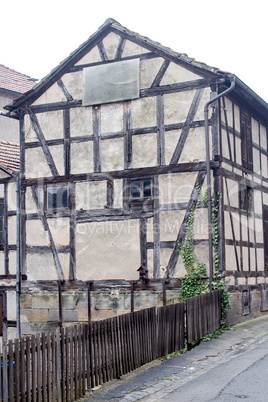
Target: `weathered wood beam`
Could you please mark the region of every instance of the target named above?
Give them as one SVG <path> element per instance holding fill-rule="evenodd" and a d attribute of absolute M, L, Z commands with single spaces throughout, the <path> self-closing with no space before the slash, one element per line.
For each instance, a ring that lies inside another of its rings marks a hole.
<path fill-rule="evenodd" d="M 59 277 L 61 281 L 65 281 L 65 279 L 61 265 L 56 247 L 48 224 L 47 219 L 43 211 L 43 203 L 40 198 L 37 191 L 37 190 L 36 186 L 32 187 L 32 193 L 34 201 L 38 210 L 38 213 L 41 221 L 43 225 L 45 231 L 47 231 L 49 239 L 49 242 L 53 256 L 56 267 Z"/>
<path fill-rule="evenodd" d="M 65 176 L 69 178 L 70 172 L 70 113 L 69 109 L 65 109 L 67 110 L 63 110 L 63 118 L 64 138 L 64 168 Z"/>
<path fill-rule="evenodd" d="M 128 170 L 131 166 L 132 162 L 132 129 L 131 131 L 132 125 L 131 107 L 130 109 L 131 103 L 128 101 L 123 103 L 123 124 L 125 136 L 124 139 L 124 168 Z"/>
<path fill-rule="evenodd" d="M 140 219 L 140 263 L 146 270 L 147 268 L 147 246 L 146 248 L 147 240 L 147 220 L 143 215 Z"/>
<path fill-rule="evenodd" d="M 196 91 L 196 92 L 191 105 L 183 127 L 182 130 L 180 137 L 173 154 L 170 163 L 170 165 L 175 164 L 177 164 L 181 155 L 183 149 L 188 135 L 190 130 L 191 124 L 193 121 L 195 116 L 201 100 L 204 92 L 204 89 L 200 89 Z"/>
<path fill-rule="evenodd" d="M 102 41 L 98 43 L 98 48 L 100 55 L 102 61 L 108 61 L 108 57 L 105 47 L 103 43 L 103 41 Z"/>
<path fill-rule="evenodd" d="M 61 79 L 60 78 L 57 82 L 57 84 L 66 98 L 67 101 L 73 101 L 73 97 L 72 96 L 69 92 Z"/>
<path fill-rule="evenodd" d="M 166 60 L 165 59 L 157 74 L 151 86 L 151 88 L 158 86 L 159 86 L 162 79 L 168 67 L 169 67 L 170 61 Z"/>
<path fill-rule="evenodd" d="M 154 241 L 153 258 L 153 277 L 155 278 L 159 278 L 160 276 L 160 214 L 159 207 L 160 203 L 159 198 L 159 176 L 155 175 L 153 179 L 153 201 L 154 199 L 153 208 L 153 237 Z"/>
<path fill-rule="evenodd" d="M 156 100 L 157 120 L 157 161 L 158 165 L 165 165 L 165 136 L 164 115 L 164 102 L 163 97 L 162 95 L 158 95 Z"/>
<path fill-rule="evenodd" d="M 113 208 L 114 200 L 114 185 L 113 181 L 109 180 L 107 180 L 107 198 L 106 196 L 107 204 L 107 208 L 111 209 Z"/>
<path fill-rule="evenodd" d="M 113 171 L 108 172 L 71 175 L 69 180 L 74 181 L 100 181 L 110 179 L 123 179 L 140 178 L 157 175 L 167 174 L 171 173 L 190 172 L 206 170 L 206 166 L 205 162 L 190 162 L 188 163 L 182 163 L 175 165 L 157 166 L 145 168 L 141 168 L 125 170 Z M 62 183 L 66 183 L 68 180 L 65 176 L 58 177 L 46 177 L 39 179 L 29 179 L 23 180 L 23 186 L 31 186 L 38 185 Z M 211 161 L 211 169 L 219 167 L 219 161 Z M 241 181 L 241 176 L 237 176 Z"/>
<path fill-rule="evenodd" d="M 125 44 L 126 41 L 125 38 L 121 37 L 120 38 L 118 46 L 115 57 L 116 61 L 118 59 L 121 59 Z"/>
<path fill-rule="evenodd" d="M 101 108 L 97 106 L 95 107 L 94 107 L 92 112 L 93 122 L 93 156 L 94 168 L 94 172 L 101 172 L 100 148 L 100 122 Z"/>
<path fill-rule="evenodd" d="M 9 276 L 9 258 L 8 229 L 8 183 L 4 183 L 4 201 L 3 210 L 4 214 L 3 221 L 3 237 L 4 255 L 4 264 L 5 274 Z"/>
<path fill-rule="evenodd" d="M 224 97 L 222 98 L 221 99 L 223 104 L 223 108 L 225 123 L 227 138 L 228 147 L 229 157 L 230 160 L 233 161 L 231 149 L 230 136 L 228 120 L 227 112 L 226 108 L 225 99 Z"/>
<path fill-rule="evenodd" d="M 58 176 L 59 174 L 57 169 L 50 151 L 45 139 L 44 135 L 42 131 L 36 116 L 35 115 L 30 109 L 29 111 L 29 116 L 34 130 L 38 138 L 48 165 L 53 176 Z"/>
<path fill-rule="evenodd" d="M 69 236 L 70 251 L 69 272 L 69 280 L 75 280 L 76 278 L 76 192 L 75 183 L 71 182 L 69 184 L 69 198 L 70 220 L 70 232 Z"/>
<path fill-rule="evenodd" d="M 178 234 L 175 244 L 168 263 L 165 274 L 165 277 L 172 277 L 174 274 L 176 266 L 179 256 L 178 247 L 178 243 L 183 244 L 185 240 L 186 232 L 186 227 L 193 205 L 197 205 L 196 204 L 198 200 L 198 194 L 196 186 L 197 182 L 199 183 L 200 188 L 202 188 L 205 178 L 206 174 L 205 170 L 198 173 L 198 174 L 191 196 L 189 200 L 187 209 L 185 213 L 184 218 L 179 231 Z"/>

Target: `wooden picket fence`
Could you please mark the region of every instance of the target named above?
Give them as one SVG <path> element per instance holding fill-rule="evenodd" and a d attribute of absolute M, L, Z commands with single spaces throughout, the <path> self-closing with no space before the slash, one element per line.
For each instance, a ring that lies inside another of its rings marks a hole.
<path fill-rule="evenodd" d="M 137 368 L 157 358 L 182 349 L 185 343 L 185 335 L 188 331 L 187 342 L 190 342 L 220 327 L 220 291 L 215 291 L 188 300 L 186 306 L 182 303 L 173 304 L 157 308 L 150 308 L 112 318 L 72 327 L 61 328 L 55 331 L 23 337 L 14 341 L 3 342 L 0 358 L 1 362 L 0 378 L 2 401 L 73 401 L 85 395 L 86 391 L 132 371 Z M 189 328 L 185 328 L 185 309 L 186 311 L 186 321 Z M 196 322 L 199 329 L 193 329 Z"/>

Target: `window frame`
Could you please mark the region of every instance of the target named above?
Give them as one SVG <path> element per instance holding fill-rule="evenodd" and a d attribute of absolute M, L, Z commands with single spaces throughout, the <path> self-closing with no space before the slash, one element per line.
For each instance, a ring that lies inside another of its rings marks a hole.
<path fill-rule="evenodd" d="M 45 193 L 44 208 L 47 213 L 55 213 L 68 210 L 69 208 L 69 186 L 67 185 L 47 185 L 45 189 Z M 54 207 L 50 208 L 48 204 L 49 200 L 49 190 L 52 189 L 66 189 L 67 193 L 66 198 L 66 206 L 62 206 L 62 205 L 58 207 Z"/>
<path fill-rule="evenodd" d="M 145 178 L 136 178 L 131 180 L 130 185 L 130 195 L 131 203 L 149 202 L 152 201 L 153 197 L 153 192 L 152 185 L 153 181 L 151 177 L 147 177 Z M 136 182 L 141 182 L 140 193 L 140 197 L 133 197 L 133 184 Z M 146 187 L 145 188 L 144 183 L 146 180 L 150 180 L 150 196 L 144 196 L 144 193 L 147 188 L 147 191 L 149 187 L 148 186 Z"/>

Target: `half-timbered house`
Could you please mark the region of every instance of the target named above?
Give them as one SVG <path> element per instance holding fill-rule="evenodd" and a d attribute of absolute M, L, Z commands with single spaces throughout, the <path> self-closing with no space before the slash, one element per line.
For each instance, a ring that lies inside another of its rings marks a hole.
<path fill-rule="evenodd" d="M 235 76 L 194 60 L 128 30 L 110 18 L 104 25 L 38 84 L 35 88 L 11 104 L 6 108 L 20 119 L 21 165 L 21 273 L 26 279 L 22 282 L 21 313 L 24 331 L 34 328 L 34 323 L 38 322 L 40 327 L 45 328 L 48 322 L 69 321 L 71 308 L 58 316 L 58 305 L 74 303 L 75 321 L 87 319 L 88 300 L 85 291 L 92 280 L 136 280 L 140 276 L 138 270 L 140 266 L 149 278 L 180 278 L 186 273 L 178 251 L 178 242 L 183 243 L 185 236 L 185 227 L 192 206 L 197 205 L 195 232 L 196 252 L 200 261 L 208 262 L 208 230 L 207 211 L 198 200 L 197 182 L 204 192 L 206 185 L 207 158 L 209 160 L 213 202 L 219 201 L 218 225 L 219 229 L 219 267 L 232 294 L 233 309 L 229 322 L 240 321 L 243 314 L 255 316 L 267 309 L 268 247 L 267 104 Z M 208 108 L 209 159 L 206 156 L 205 104 L 218 97 Z M 96 310 L 109 301 L 103 297 L 102 301 L 95 300 L 92 306 Z M 217 97 L 232 85 L 228 95 Z M 128 309 L 126 301 L 120 311 Z"/>

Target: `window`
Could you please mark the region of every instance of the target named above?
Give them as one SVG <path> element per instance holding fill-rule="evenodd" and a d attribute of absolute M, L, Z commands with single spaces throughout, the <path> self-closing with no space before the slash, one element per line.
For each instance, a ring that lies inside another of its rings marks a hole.
<path fill-rule="evenodd" d="M 48 211 L 64 209 L 68 208 L 68 188 L 66 187 L 47 187 L 47 209 Z"/>
<path fill-rule="evenodd" d="M 138 180 L 133 180 L 131 183 L 131 196 L 132 200 L 146 200 L 151 198 L 152 196 L 152 181 L 149 177 L 148 179 Z"/>
<path fill-rule="evenodd" d="M 241 144 L 242 162 L 242 166 L 247 169 L 251 171 L 253 170 L 253 166 L 252 147 L 251 124 L 251 119 L 250 117 L 245 111 L 241 110 L 240 118 L 241 134 Z"/>
<path fill-rule="evenodd" d="M 247 186 L 244 184 L 239 183 L 239 205 L 241 210 L 247 211 L 251 211 L 252 209 L 252 202 L 253 190 L 252 188 Z"/>
<path fill-rule="evenodd" d="M 4 247 L 3 246 L 4 240 L 3 230 L 4 222 L 4 199 L 2 198 L 0 198 L 0 248 Z"/>

